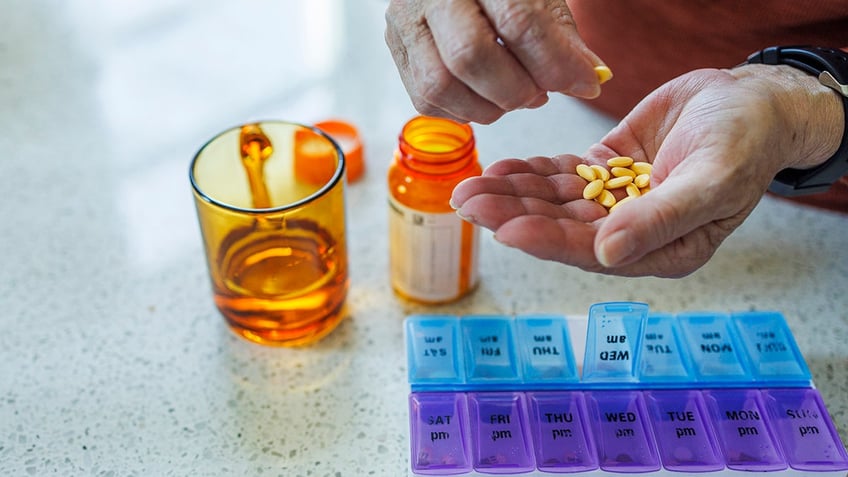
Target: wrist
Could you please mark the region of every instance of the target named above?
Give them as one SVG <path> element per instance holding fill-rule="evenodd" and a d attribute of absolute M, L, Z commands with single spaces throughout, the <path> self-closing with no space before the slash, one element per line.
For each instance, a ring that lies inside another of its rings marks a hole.
<path fill-rule="evenodd" d="M 776 118 L 775 122 L 778 126 L 772 135 L 772 139 L 780 156 L 778 160 L 779 168 L 808 169 L 821 164 L 830 158 L 838 149 L 844 133 L 846 121 L 841 98 L 836 92 L 820 83 L 817 78 L 793 67 L 784 65 L 745 64 L 728 71 L 741 82 L 750 84 L 752 88 L 766 92 Z"/>

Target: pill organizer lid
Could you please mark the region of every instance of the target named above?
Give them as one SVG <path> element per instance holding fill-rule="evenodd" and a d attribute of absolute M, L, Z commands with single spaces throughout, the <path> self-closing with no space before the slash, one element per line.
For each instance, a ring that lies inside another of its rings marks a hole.
<path fill-rule="evenodd" d="M 731 386 L 753 381 L 753 376 L 750 370 L 750 364 L 745 354 L 729 315 L 724 313 L 708 312 L 686 312 L 678 315 L 679 325 L 688 348 L 692 356 L 693 367 L 698 381 L 710 385 L 724 383 Z"/>
<path fill-rule="evenodd" d="M 517 347 L 519 348 L 519 357 L 525 382 L 532 382 L 541 385 L 578 382 L 579 377 L 577 371 L 567 320 L 563 316 L 557 315 L 536 315 L 517 315 L 515 322 Z"/>
<path fill-rule="evenodd" d="M 768 385 L 777 385 L 793 383 L 804 383 L 811 381 L 812 377 L 806 363 L 782 314 L 774 311 L 734 312 L 731 317 L 746 352 L 749 364 L 755 379 Z"/>
<path fill-rule="evenodd" d="M 496 315 L 466 315 L 460 320 L 461 340 L 464 353 L 465 377 L 469 383 L 474 383 L 484 388 L 490 385 L 497 387 L 505 383 L 518 383 L 522 381 L 521 369 L 518 363 L 515 345 L 515 336 L 514 321 L 510 316 Z"/>
<path fill-rule="evenodd" d="M 420 384 L 437 383 L 447 388 L 460 384 L 464 382 L 464 369 L 458 324 L 459 320 L 456 316 L 444 315 L 410 315 L 405 321 L 408 381 L 412 384 Z"/>
<path fill-rule="evenodd" d="M 637 381 L 636 369 L 641 353 L 641 342 L 648 311 L 648 304 L 633 302 L 611 302 L 594 304 L 590 308 L 583 368 L 583 380 L 587 382 L 614 383 Z"/>
<path fill-rule="evenodd" d="M 691 356 L 680 331 L 676 317 L 672 314 L 650 313 L 646 321 L 642 344 L 642 351 L 638 370 L 640 383 L 650 383 L 666 385 L 672 387 L 694 383 L 697 379 L 692 368 Z"/>

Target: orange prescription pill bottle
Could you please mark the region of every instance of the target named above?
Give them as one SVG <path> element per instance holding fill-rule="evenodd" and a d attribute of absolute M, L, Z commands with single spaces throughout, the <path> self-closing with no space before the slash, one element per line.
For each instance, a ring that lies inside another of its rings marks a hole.
<path fill-rule="evenodd" d="M 389 201 L 390 267 L 392 287 L 398 295 L 411 300 L 426 303 L 444 303 L 459 299 L 475 289 L 478 282 L 477 268 L 478 264 L 479 233 L 477 227 L 461 219 L 449 205 L 450 197 L 455 186 L 464 179 L 481 174 L 472 127 L 442 118 L 418 116 L 406 123 L 400 134 L 393 162 L 388 171 Z"/>

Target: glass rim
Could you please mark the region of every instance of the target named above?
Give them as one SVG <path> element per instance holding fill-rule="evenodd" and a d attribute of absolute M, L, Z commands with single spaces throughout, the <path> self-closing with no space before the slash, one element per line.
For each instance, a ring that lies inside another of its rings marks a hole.
<path fill-rule="evenodd" d="M 327 134 L 316 127 L 296 122 L 281 120 L 258 120 L 229 127 L 214 135 L 204 143 L 193 156 L 189 166 L 189 178 L 194 192 L 201 200 L 215 206 L 231 211 L 257 215 L 283 212 L 303 206 L 323 196 L 337 185 L 339 181 L 343 180 L 345 167 L 345 157 L 340 145 Z M 226 134 L 250 124 L 256 124 L 260 126 L 267 124 L 285 125 L 297 127 L 309 130 L 325 138 L 335 150 L 338 158 L 338 163 L 332 177 L 318 189 L 312 193 L 294 202 L 274 207 L 264 208 L 240 207 L 220 201 L 210 196 L 202 190 L 195 177 L 195 166 L 204 150 L 212 143 Z"/>

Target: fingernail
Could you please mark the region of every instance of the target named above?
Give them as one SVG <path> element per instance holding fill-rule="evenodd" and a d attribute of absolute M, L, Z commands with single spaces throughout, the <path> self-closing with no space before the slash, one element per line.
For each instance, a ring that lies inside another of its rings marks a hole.
<path fill-rule="evenodd" d="M 461 219 L 470 223 L 476 223 L 474 222 L 474 218 L 473 216 L 465 215 L 462 213 L 461 209 L 456 209 L 456 213 Z"/>
<path fill-rule="evenodd" d="M 632 255 L 635 249 L 635 242 L 631 237 L 629 232 L 625 230 L 620 230 L 615 232 L 602 241 L 597 248 L 597 260 L 605 267 L 614 267 L 621 263 Z"/>
<path fill-rule="evenodd" d="M 533 99 L 533 100 L 522 107 L 525 109 L 535 109 L 540 107 L 544 105 L 548 102 L 548 98 L 547 94 L 541 94 Z"/>
<path fill-rule="evenodd" d="M 596 97 L 600 95 L 600 84 L 597 82 L 590 82 L 586 83 L 580 83 L 574 84 L 570 90 L 568 91 L 568 95 L 573 96 L 590 99 Z"/>

